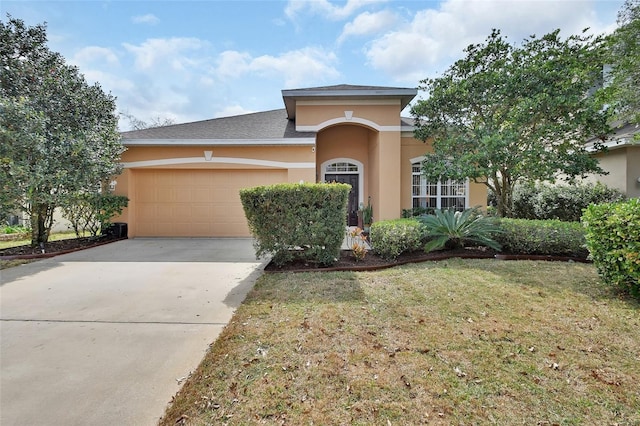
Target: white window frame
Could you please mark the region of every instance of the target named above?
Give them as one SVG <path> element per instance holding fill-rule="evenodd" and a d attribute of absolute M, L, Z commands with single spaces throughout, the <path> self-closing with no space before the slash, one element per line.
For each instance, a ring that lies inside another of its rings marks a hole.
<path fill-rule="evenodd" d="M 469 179 L 465 179 L 464 184 L 464 196 L 459 196 L 443 195 L 443 188 L 455 181 L 449 180 L 443 183 L 440 179 L 436 184 L 436 195 L 429 195 L 427 192 L 427 185 L 434 185 L 427 181 L 426 177 L 422 174 L 421 166 L 422 158 L 411 159 L 411 185 L 410 185 L 412 204 L 412 208 L 415 204 L 414 200 L 419 199 L 417 200 L 435 198 L 436 202 L 436 207 L 431 207 L 429 208 L 442 209 L 442 202 L 443 198 L 447 199 L 454 198 L 464 198 L 464 209 L 469 209 Z M 418 195 L 414 195 L 414 178 L 419 175 L 420 182 L 419 186 L 420 190 Z M 419 168 L 418 172 L 414 171 L 414 166 Z"/>

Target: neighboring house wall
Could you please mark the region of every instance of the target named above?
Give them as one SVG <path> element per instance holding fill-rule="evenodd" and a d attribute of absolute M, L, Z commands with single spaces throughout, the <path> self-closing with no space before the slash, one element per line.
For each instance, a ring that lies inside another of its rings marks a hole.
<path fill-rule="evenodd" d="M 610 187 L 618 189 L 625 193 L 629 197 L 640 197 L 640 182 L 637 181 L 640 179 L 640 145 L 628 145 L 620 148 L 610 149 L 608 152 L 596 154 L 596 157 L 599 161 L 601 167 L 610 173 L 607 175 L 592 175 L 586 180 L 594 182 L 598 181 Z"/>

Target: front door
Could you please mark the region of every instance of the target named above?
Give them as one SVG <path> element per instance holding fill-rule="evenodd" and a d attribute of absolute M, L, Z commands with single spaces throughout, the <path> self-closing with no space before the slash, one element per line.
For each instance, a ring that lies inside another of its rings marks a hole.
<path fill-rule="evenodd" d="M 359 185 L 359 174 L 341 174 L 325 174 L 325 182 L 334 182 L 345 183 L 351 185 L 351 189 L 348 196 L 347 217 L 347 226 L 358 226 L 358 205 L 359 195 L 358 191 Z"/>

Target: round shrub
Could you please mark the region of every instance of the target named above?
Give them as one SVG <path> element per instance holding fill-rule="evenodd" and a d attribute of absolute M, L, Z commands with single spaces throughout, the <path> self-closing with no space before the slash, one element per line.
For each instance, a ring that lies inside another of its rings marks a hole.
<path fill-rule="evenodd" d="M 582 220 L 586 230 L 586 242 L 592 259 L 602 279 L 607 283 L 628 290 L 640 298 L 640 199 L 634 198 L 625 202 L 591 205 L 586 210 Z"/>
<path fill-rule="evenodd" d="M 373 223 L 370 232 L 370 239 L 373 251 L 385 259 L 394 260 L 403 253 L 414 251 L 421 250 L 423 245 L 425 228 L 417 219 L 404 218 L 406 219 L 401 219 L 381 221 Z"/>

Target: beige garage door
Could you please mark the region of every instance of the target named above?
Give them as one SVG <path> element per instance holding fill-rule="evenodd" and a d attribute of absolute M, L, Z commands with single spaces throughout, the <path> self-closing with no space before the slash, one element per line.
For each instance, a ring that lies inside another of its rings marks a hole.
<path fill-rule="evenodd" d="M 282 170 L 138 170 L 134 172 L 135 186 L 135 200 L 136 236 L 226 237 L 249 236 L 249 231 L 239 196 L 239 189 L 287 181 L 287 172 Z"/>

